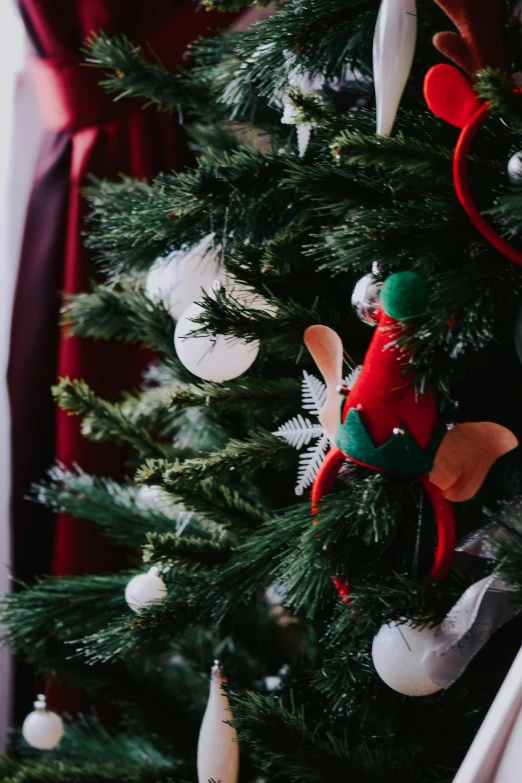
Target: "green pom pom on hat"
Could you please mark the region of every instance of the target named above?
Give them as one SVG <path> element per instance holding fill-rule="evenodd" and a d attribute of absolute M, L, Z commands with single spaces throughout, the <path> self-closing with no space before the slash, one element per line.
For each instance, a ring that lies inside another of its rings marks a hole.
<path fill-rule="evenodd" d="M 396 320 L 407 322 L 415 319 L 424 314 L 428 301 L 428 287 L 424 278 L 411 270 L 390 275 L 383 283 L 380 294 L 381 305 L 385 313 Z"/>

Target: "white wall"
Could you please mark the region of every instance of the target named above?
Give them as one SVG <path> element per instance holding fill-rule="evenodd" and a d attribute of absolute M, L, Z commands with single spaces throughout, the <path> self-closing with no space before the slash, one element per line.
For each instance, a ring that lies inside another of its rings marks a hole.
<path fill-rule="evenodd" d="M 24 67 L 25 57 L 25 34 L 14 4 L 5 0 L 0 0 L 0 259 L 0 594 L 9 589 L 10 548 L 9 490 L 10 484 L 9 408 L 5 381 L 8 357 L 11 310 L 26 206 L 42 129 L 37 113 L 32 87 Z M 0 650 L 0 752 L 4 749 L 10 718 L 11 686 L 11 663 L 7 650 Z"/>

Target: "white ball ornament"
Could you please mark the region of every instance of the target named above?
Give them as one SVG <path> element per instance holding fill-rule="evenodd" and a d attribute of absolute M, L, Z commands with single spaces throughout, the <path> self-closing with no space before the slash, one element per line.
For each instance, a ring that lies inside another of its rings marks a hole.
<path fill-rule="evenodd" d="M 165 258 L 159 258 L 150 269 L 147 277 L 145 291 L 150 300 L 163 302 L 173 319 L 178 320 L 188 306 L 202 298 L 202 290 L 210 287 L 218 275 L 219 271 L 219 247 L 214 247 L 214 235 L 210 234 L 205 237 L 195 246 L 187 251 L 175 251 Z"/>
<path fill-rule="evenodd" d="M 145 574 L 140 574 L 132 578 L 128 583 L 125 589 L 125 599 L 128 605 L 134 612 L 138 613 L 144 608 L 152 604 L 161 602 L 167 596 L 167 589 L 164 582 L 159 575 L 159 568 L 153 567 Z"/>
<path fill-rule="evenodd" d="M 509 179 L 511 183 L 520 185 L 522 181 L 522 152 L 517 152 L 512 156 L 508 162 L 507 171 Z"/>
<path fill-rule="evenodd" d="M 24 738 L 29 745 L 39 750 L 50 750 L 56 747 L 60 742 L 64 733 L 64 729 L 62 720 L 60 716 L 47 708 L 45 696 L 40 694 L 34 704 L 35 710 L 28 715 L 25 719 L 22 728 L 22 733 Z"/>
<path fill-rule="evenodd" d="M 382 627 L 374 638 L 372 649 L 373 663 L 380 678 L 392 689 L 404 695 L 413 696 L 426 696 L 441 690 L 440 686 L 433 682 L 424 672 L 422 664 L 423 655 L 431 649 L 435 628 L 414 628 L 408 623 L 392 623 Z"/>
<path fill-rule="evenodd" d="M 198 328 L 198 324 L 193 321 L 202 314 L 203 308 L 197 303 L 193 303 L 185 312 L 176 325 L 174 336 L 174 342 L 177 355 L 182 364 L 192 373 L 201 379 L 218 383 L 230 380 L 238 377 L 248 370 L 255 360 L 259 350 L 259 341 L 248 342 L 232 336 L 204 334 L 197 336 L 193 334 Z"/>

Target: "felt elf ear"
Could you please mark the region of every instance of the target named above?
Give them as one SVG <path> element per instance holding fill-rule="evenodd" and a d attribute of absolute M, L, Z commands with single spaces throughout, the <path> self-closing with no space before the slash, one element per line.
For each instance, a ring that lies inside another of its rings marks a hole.
<path fill-rule="evenodd" d="M 450 124 L 460 128 L 465 127 L 471 118 L 483 104 L 475 92 L 470 81 L 459 69 L 447 64 L 439 64 L 434 66 L 427 72 L 424 82 L 424 95 L 427 105 L 434 114 Z"/>
<path fill-rule="evenodd" d="M 511 431 L 501 425 L 490 422 L 456 424 L 444 437 L 435 457 L 433 468 L 429 476 L 431 482 L 440 488 L 447 499 L 457 502 L 468 500 L 477 493 L 491 467 L 497 459 L 518 446 L 518 440 Z"/>
<path fill-rule="evenodd" d="M 340 417 L 340 399 L 336 387 L 341 383 L 342 377 L 343 347 L 341 339 L 335 331 L 323 325 L 314 325 L 306 329 L 304 336 L 304 341 L 324 379 L 327 386 L 327 395 L 325 403 L 320 413 L 319 419 L 329 438 L 333 440 Z"/>

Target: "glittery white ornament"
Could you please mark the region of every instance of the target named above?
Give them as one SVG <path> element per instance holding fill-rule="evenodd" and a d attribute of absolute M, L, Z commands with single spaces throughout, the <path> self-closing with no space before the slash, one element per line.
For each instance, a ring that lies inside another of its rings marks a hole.
<path fill-rule="evenodd" d="M 63 723 L 61 717 L 52 711 L 48 710 L 46 704 L 45 696 L 40 694 L 34 704 L 35 710 L 28 715 L 25 719 L 22 728 L 22 734 L 27 743 L 38 750 L 50 750 L 56 747 L 60 742 L 64 733 Z"/>
<path fill-rule="evenodd" d="M 326 456 L 327 451 L 330 445 L 330 440 L 319 420 L 320 413 L 325 403 L 327 394 L 326 385 L 321 381 L 303 370 L 302 395 L 302 408 L 308 412 L 313 418 L 312 422 L 308 417 L 303 417 L 300 413 L 283 424 L 271 434 L 281 437 L 288 445 L 300 451 L 305 445 L 309 447 L 299 456 L 298 479 L 295 489 L 295 494 L 299 496 L 303 494 L 304 490 L 313 484 L 315 478 Z M 351 374 L 344 379 L 344 385 L 350 390 L 359 374 L 361 367 L 353 370 Z M 313 445 L 307 445 L 314 441 Z"/>
<path fill-rule="evenodd" d="M 225 722 L 232 719 L 228 697 L 222 686 L 227 681 L 216 661 L 211 672 L 211 677 L 209 698 L 200 731 L 197 754 L 198 783 L 208 783 L 209 779 L 224 783 L 237 783 L 239 772 L 239 749 L 236 730 Z"/>
<path fill-rule="evenodd" d="M 507 170 L 509 179 L 512 183 L 516 184 L 520 184 L 522 181 L 522 153 L 517 151 L 510 159 L 508 163 Z"/>
<path fill-rule="evenodd" d="M 435 628 L 414 628 L 408 623 L 393 623 L 382 626 L 374 638 L 372 648 L 373 663 L 378 674 L 389 687 L 402 694 L 412 696 L 424 696 L 432 694 L 442 689 L 430 679 L 423 670 L 422 661 L 424 654 L 431 649 Z"/>
<path fill-rule="evenodd" d="M 197 245 L 186 251 L 175 251 L 165 258 L 159 258 L 153 265 L 148 274 L 146 282 L 146 293 L 150 299 L 163 302 L 174 319 L 178 320 L 189 305 L 196 301 L 200 301 L 203 295 L 203 291 L 210 287 L 219 274 L 219 258 L 220 248 L 214 245 L 214 234 L 208 234 Z"/>
<path fill-rule="evenodd" d="M 376 97 L 377 126 L 376 131 L 378 135 L 387 136 L 391 134 L 397 111 L 410 71 L 415 51 L 417 25 L 416 0 L 382 0 L 375 29 L 373 45 L 373 73 Z"/>
<path fill-rule="evenodd" d="M 218 383 L 230 380 L 238 377 L 248 370 L 255 360 L 259 350 L 259 341 L 248 342 L 232 336 L 203 334 L 197 336 L 193 334 L 199 327 L 193 320 L 203 313 L 203 308 L 198 303 L 194 303 L 184 313 L 177 323 L 174 335 L 174 342 L 177 355 L 182 364 L 192 373 L 201 379 Z"/>
<path fill-rule="evenodd" d="M 132 578 L 128 583 L 125 589 L 125 599 L 129 607 L 134 611 L 138 613 L 144 608 L 151 604 L 161 602 L 167 596 L 167 589 L 163 581 L 159 575 L 159 571 L 157 567 L 153 567 L 145 574 L 140 574 Z"/>

